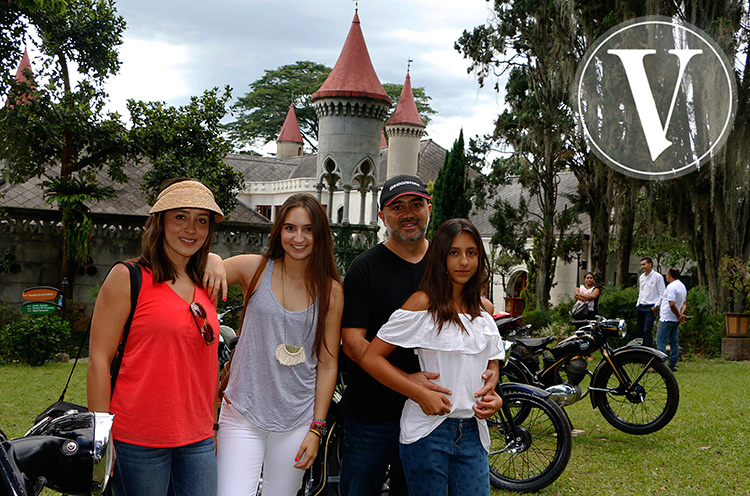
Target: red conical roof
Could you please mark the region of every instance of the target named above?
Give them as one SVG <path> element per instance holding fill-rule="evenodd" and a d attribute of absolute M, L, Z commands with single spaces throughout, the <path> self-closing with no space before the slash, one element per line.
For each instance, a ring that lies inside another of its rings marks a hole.
<path fill-rule="evenodd" d="M 390 99 L 379 80 L 372 64 L 361 29 L 358 15 L 355 11 L 353 22 L 343 48 L 334 68 L 318 91 L 312 94 L 312 100 L 328 97 L 366 97 L 390 103 Z"/>
<path fill-rule="evenodd" d="M 388 146 L 385 135 L 384 129 L 381 128 L 381 148 L 387 147 Z"/>
<path fill-rule="evenodd" d="M 290 142 L 303 144 L 303 140 L 294 109 L 293 104 L 290 104 L 290 106 L 283 125 L 277 140 L 279 142 Z"/>
<path fill-rule="evenodd" d="M 33 84 L 35 82 L 27 77 L 26 70 L 30 71 L 32 70 L 28 53 L 26 49 L 24 49 L 24 52 L 16 73 L 15 80 L 19 83 L 24 83 L 28 82 Z M 9 108 L 13 108 L 13 103 L 9 97 L 4 104 Z M 20 101 L 22 103 L 26 103 L 30 97 L 23 96 Z"/>
<path fill-rule="evenodd" d="M 21 60 L 15 77 L 16 81 L 20 83 L 25 82 L 28 80 L 26 76 L 25 71 L 27 68 L 31 72 L 31 66 L 29 57 L 26 49 L 25 49 Z"/>
<path fill-rule="evenodd" d="M 408 71 L 406 77 L 398 103 L 391 117 L 386 123 L 386 125 L 408 124 L 416 126 L 425 127 L 424 123 L 418 112 L 414 98 L 410 80 L 410 76 Z"/>

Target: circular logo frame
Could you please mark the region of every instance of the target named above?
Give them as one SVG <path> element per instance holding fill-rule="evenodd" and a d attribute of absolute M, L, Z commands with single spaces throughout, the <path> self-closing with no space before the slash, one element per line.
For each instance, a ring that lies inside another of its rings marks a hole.
<path fill-rule="evenodd" d="M 660 180 L 678 177 L 698 169 L 713 157 L 725 142 L 732 128 L 737 108 L 737 91 L 734 72 L 728 59 L 716 42 L 697 27 L 662 16 L 650 16 L 635 19 L 615 26 L 596 41 L 586 53 L 577 70 L 574 108 L 577 114 L 577 122 L 592 151 L 609 166 L 622 173 L 639 179 Z"/>

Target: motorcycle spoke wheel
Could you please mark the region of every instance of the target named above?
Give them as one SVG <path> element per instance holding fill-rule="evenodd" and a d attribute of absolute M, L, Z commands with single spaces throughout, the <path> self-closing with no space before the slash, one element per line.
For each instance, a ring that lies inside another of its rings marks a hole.
<path fill-rule="evenodd" d="M 514 431 L 503 417 L 502 410 L 488 420 L 491 444 L 489 453 L 490 475 L 491 484 L 495 487 L 510 491 L 525 492 L 537 491 L 553 483 L 563 472 L 570 458 L 572 443 L 570 428 L 564 413 L 560 407 L 550 400 L 520 392 L 504 392 L 505 403 L 510 406 L 511 416 L 518 422 Z"/>
<path fill-rule="evenodd" d="M 676 379 L 665 363 L 647 353 L 629 353 L 615 359 L 629 382 L 639 377 L 637 384 L 629 386 L 621 383 L 611 366 L 602 369 L 595 379 L 597 388 L 607 388 L 608 392 L 596 391 L 595 403 L 604 417 L 612 426 L 626 433 L 639 435 L 652 433 L 659 430 L 669 423 L 675 414 L 679 403 L 679 389 Z"/>

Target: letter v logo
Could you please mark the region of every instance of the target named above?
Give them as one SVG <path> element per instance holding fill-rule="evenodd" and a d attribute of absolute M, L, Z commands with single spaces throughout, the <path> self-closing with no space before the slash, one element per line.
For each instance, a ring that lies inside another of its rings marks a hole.
<path fill-rule="evenodd" d="M 632 20 L 614 27 L 593 43 L 579 63 L 576 79 L 574 110 L 582 134 L 588 146 L 586 152 L 592 152 L 607 165 L 627 175 L 641 179 L 658 180 L 677 177 L 691 172 L 715 157 L 731 131 L 737 106 L 736 77 L 734 67 L 717 43 L 702 31 L 692 25 L 667 17 L 652 16 Z"/>
<path fill-rule="evenodd" d="M 667 53 L 678 56 L 679 61 L 679 72 L 675 84 L 668 113 L 665 121 L 662 125 L 657 109 L 654 96 L 649 83 L 643 60 L 645 56 L 656 54 L 656 50 L 650 49 L 609 49 L 607 53 L 617 56 L 623 64 L 647 143 L 652 161 L 656 160 L 660 154 L 672 144 L 666 137 L 680 86 L 686 67 L 691 58 L 704 52 L 699 49 L 670 49 Z"/>

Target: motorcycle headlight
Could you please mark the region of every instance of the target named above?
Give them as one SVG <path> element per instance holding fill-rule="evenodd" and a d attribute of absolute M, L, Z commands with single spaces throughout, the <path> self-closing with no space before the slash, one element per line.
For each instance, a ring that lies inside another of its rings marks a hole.
<path fill-rule="evenodd" d="M 92 455 L 93 459 L 93 467 L 91 493 L 96 496 L 101 494 L 104 490 L 108 481 L 114 461 L 112 454 L 113 450 L 113 441 L 111 437 L 111 432 L 114 416 L 107 413 L 95 412 L 94 429 L 94 442 Z"/>
<path fill-rule="evenodd" d="M 600 328 L 603 334 L 607 337 L 617 337 L 624 338 L 626 334 L 626 323 L 624 319 L 611 319 L 609 320 L 605 320 L 600 324 Z"/>
<path fill-rule="evenodd" d="M 33 428 L 31 434 L 11 441 L 16 464 L 30 482 L 35 485 L 39 482 L 57 492 L 73 495 L 100 495 L 106 486 L 112 466 L 112 441 L 110 433 L 114 416 L 110 414 L 86 412 L 64 415 L 58 418 L 45 420 Z"/>

